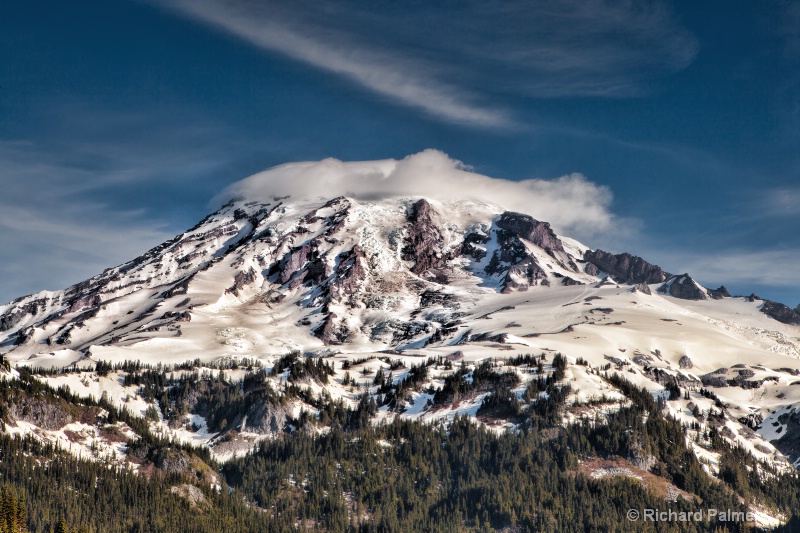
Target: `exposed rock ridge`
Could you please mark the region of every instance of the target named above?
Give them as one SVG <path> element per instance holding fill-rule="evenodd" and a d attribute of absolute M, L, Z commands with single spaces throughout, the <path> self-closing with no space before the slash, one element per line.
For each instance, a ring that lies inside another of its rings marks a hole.
<path fill-rule="evenodd" d="M 614 254 L 598 249 L 593 251 L 588 249 L 584 254 L 584 259 L 598 268 L 614 277 L 618 282 L 633 285 L 641 283 L 650 284 L 661 283 L 668 279 L 670 275 L 662 270 L 659 266 L 649 263 L 642 258 L 628 253 Z"/>
<path fill-rule="evenodd" d="M 529 253 L 524 241 L 528 241 L 542 249 L 563 269 L 578 273 L 578 268 L 565 251 L 562 243 L 551 229 L 549 223 L 539 221 L 527 215 L 513 212 L 504 212 L 494 222 L 494 233 L 497 239 L 498 246 L 484 269 L 485 273 L 491 276 L 505 272 L 501 292 L 507 293 L 527 290 L 530 286 L 550 284 L 547 273 L 535 256 Z M 485 254 L 480 246 L 489 241 L 479 233 L 471 233 L 465 239 L 465 248 L 474 257 L 482 258 Z"/>
<path fill-rule="evenodd" d="M 501 229 L 526 240 L 545 250 L 547 253 L 555 258 L 554 252 L 564 252 L 563 244 L 552 230 L 549 223 L 539 221 L 528 215 L 506 211 L 496 221 L 496 226 Z"/>
<path fill-rule="evenodd" d="M 406 244 L 402 250 L 402 259 L 408 261 L 414 261 L 414 265 L 410 269 L 413 274 L 422 275 L 431 270 L 437 270 L 446 267 L 448 261 L 460 253 L 460 250 L 447 250 L 447 242 L 440 228 L 439 216 L 429 202 L 423 198 L 412 204 L 408 217 L 407 236 Z"/>
<path fill-rule="evenodd" d="M 760 306 L 760 311 L 774 319 L 785 324 L 796 325 L 800 325 L 800 313 L 781 303 L 768 300 L 764 300 L 764 303 Z"/>
<path fill-rule="evenodd" d="M 732 296 L 730 294 L 724 285 L 723 285 L 717 289 L 708 289 L 707 291 L 709 296 L 713 299 L 719 300 L 717 299 L 728 298 Z"/>
<path fill-rule="evenodd" d="M 668 281 L 658 288 L 659 292 L 668 294 L 677 298 L 689 300 L 704 300 L 708 298 L 707 293 L 687 274 L 673 276 Z"/>

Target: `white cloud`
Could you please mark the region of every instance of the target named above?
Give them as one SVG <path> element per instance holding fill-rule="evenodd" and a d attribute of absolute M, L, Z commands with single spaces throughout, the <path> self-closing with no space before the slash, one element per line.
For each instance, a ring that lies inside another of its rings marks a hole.
<path fill-rule="evenodd" d="M 359 162 L 344 162 L 331 158 L 316 162 L 288 163 L 251 176 L 230 186 L 217 200 L 224 201 L 233 197 L 238 198 L 271 200 L 274 196 L 313 197 L 331 197 L 345 195 L 360 198 L 399 196 L 420 196 L 447 201 L 472 199 L 495 204 L 505 209 L 527 213 L 541 220 L 550 222 L 557 231 L 576 238 L 583 238 L 611 230 L 616 220 L 610 209 L 613 194 L 607 187 L 595 184 L 577 173 L 550 180 L 534 179 L 515 181 L 493 178 L 469 171 L 463 164 L 436 150 L 427 150 L 402 159 Z"/>

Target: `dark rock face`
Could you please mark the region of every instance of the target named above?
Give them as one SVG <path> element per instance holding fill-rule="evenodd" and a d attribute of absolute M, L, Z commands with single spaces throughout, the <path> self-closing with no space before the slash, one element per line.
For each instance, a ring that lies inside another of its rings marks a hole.
<path fill-rule="evenodd" d="M 411 270 L 414 274 L 421 275 L 428 271 L 443 268 L 451 258 L 444 250 L 446 243 L 438 224 L 438 216 L 433 208 L 427 200 L 421 199 L 412 205 L 408 218 L 409 222 L 407 230 L 407 240 L 402 252 L 403 260 L 416 261 Z"/>
<path fill-rule="evenodd" d="M 370 329 L 370 336 L 373 341 L 377 341 L 390 342 L 396 345 L 405 343 L 413 340 L 425 335 L 432 335 L 436 333 L 436 328 L 429 322 L 419 320 L 409 321 L 405 321 L 394 319 L 379 321 Z M 439 332 L 440 337 L 450 333 L 456 330 L 445 332 Z M 436 342 L 436 338 L 428 341 L 431 342 Z"/>
<path fill-rule="evenodd" d="M 346 341 L 350 334 L 349 329 L 335 313 L 330 313 L 319 327 L 314 331 L 314 335 L 321 339 L 325 345 L 340 345 Z"/>
<path fill-rule="evenodd" d="M 586 263 L 586 265 L 584 268 L 584 272 L 589 275 L 592 276 L 598 276 L 599 272 L 600 272 L 596 265 L 592 263 Z"/>
<path fill-rule="evenodd" d="M 81 297 L 74 301 L 69 307 L 66 311 L 68 313 L 75 312 L 90 308 L 95 307 L 101 304 L 101 297 L 97 294 L 90 294 Z"/>
<path fill-rule="evenodd" d="M 649 286 L 645 283 L 638 283 L 632 288 L 632 292 L 639 292 L 647 295 L 651 295 L 652 293 Z"/>
<path fill-rule="evenodd" d="M 188 311 L 179 312 L 173 311 L 169 311 L 163 314 L 161 318 L 170 319 L 174 319 L 175 322 L 191 322 L 191 313 Z"/>
<path fill-rule="evenodd" d="M 246 285 L 250 285 L 256 281 L 256 274 L 255 270 L 251 267 L 246 271 L 239 271 L 234 278 L 234 282 L 233 286 L 227 289 L 226 292 L 233 293 L 234 295 L 238 295 L 238 291 L 242 289 Z"/>
<path fill-rule="evenodd" d="M 761 312 L 782 323 L 794 325 L 800 325 L 800 314 L 783 304 L 765 299 L 764 302 L 760 309 Z"/>
<path fill-rule="evenodd" d="M 708 298 L 706 294 L 694 281 L 687 273 L 679 276 L 674 276 L 666 283 L 659 288 L 658 291 L 680 299 L 693 300 L 703 300 Z"/>
<path fill-rule="evenodd" d="M 344 303 L 351 306 L 357 305 L 358 299 L 363 283 L 368 278 L 368 271 L 366 259 L 360 246 L 356 245 L 348 252 L 342 254 L 336 273 L 323 289 L 325 296 L 325 304 L 322 311 L 327 313 L 328 303 Z M 312 332 L 326 344 L 336 345 L 345 342 L 351 333 L 343 319 L 332 313 L 328 313 L 322 323 Z"/>
<path fill-rule="evenodd" d="M 11 403 L 8 407 L 8 412 L 12 419 L 28 422 L 48 431 L 55 431 L 70 423 L 74 422 L 75 418 L 63 407 L 57 403 L 52 403 L 42 398 L 28 397 L 18 403 Z"/>
<path fill-rule="evenodd" d="M 598 249 L 594 251 L 589 250 L 584 253 L 584 259 L 601 270 L 608 273 L 621 283 L 632 284 L 644 283 L 648 284 L 664 282 L 669 275 L 656 265 L 651 264 L 640 257 L 625 253 L 615 255 Z"/>
<path fill-rule="evenodd" d="M 728 387 L 728 381 L 726 376 L 712 373 L 701 376 L 701 381 L 704 386 L 717 387 Z"/>
<path fill-rule="evenodd" d="M 711 298 L 716 300 L 728 297 L 732 297 L 728 291 L 724 286 L 721 286 L 717 289 L 707 289 L 708 294 Z"/>
<path fill-rule="evenodd" d="M 772 440 L 770 443 L 774 446 L 789 459 L 789 462 L 794 463 L 800 456 L 800 412 L 794 410 L 781 414 L 778 418 L 778 422 L 786 425 L 786 431 L 783 432 L 779 439 Z"/>
<path fill-rule="evenodd" d="M 758 430 L 763 421 L 763 416 L 758 413 L 752 413 L 738 419 L 739 422 L 753 430 Z"/>
<path fill-rule="evenodd" d="M 554 255 L 555 252 L 564 252 L 563 245 L 547 223 L 538 221 L 527 215 L 505 211 L 495 222 L 498 245 L 484 271 L 488 276 L 505 273 L 502 289 L 502 293 L 507 293 L 527 290 L 528 287 L 538 285 L 549 285 L 546 272 L 532 255 L 528 253 L 524 240 L 528 241 L 545 250 L 562 267 L 569 270 L 578 271 L 577 266 L 570 260 L 568 265 Z M 578 284 L 576 280 L 561 282 L 567 284 Z"/>
<path fill-rule="evenodd" d="M 489 241 L 490 237 L 483 232 L 473 231 L 466 234 L 462 246 L 462 253 L 478 261 L 480 261 L 486 255 L 486 251 L 482 246 Z"/>
<path fill-rule="evenodd" d="M 21 322 L 27 315 L 35 315 L 45 308 L 47 302 L 42 299 L 38 299 L 29 302 L 19 307 L 12 307 L 0 317 L 0 331 L 7 331 L 11 329 Z"/>
<path fill-rule="evenodd" d="M 529 241 L 543 249 L 551 256 L 557 251 L 564 252 L 563 244 L 558 238 L 552 230 L 549 223 L 539 221 L 527 215 L 513 212 L 505 212 L 496 220 L 496 226 L 510 234 Z"/>
<path fill-rule="evenodd" d="M 33 336 L 34 332 L 34 327 L 28 327 L 18 332 L 17 337 L 15 341 L 15 345 L 21 345 L 28 341 Z"/>
<path fill-rule="evenodd" d="M 510 293 L 521 289 L 524 290 L 531 286 L 541 284 L 548 285 L 547 274 L 539 265 L 533 257 L 528 257 L 510 267 L 506 276 L 502 293 Z"/>
<path fill-rule="evenodd" d="M 360 246 L 356 245 L 348 252 L 343 256 L 339 265 L 337 274 L 330 283 L 328 287 L 328 293 L 331 301 L 353 301 L 353 298 L 361 287 L 363 281 L 367 278 L 368 272 L 367 263 L 363 251 Z"/>
<path fill-rule="evenodd" d="M 682 369 L 690 369 L 694 367 L 692 360 L 688 357 L 688 356 L 684 355 L 680 357 L 679 362 L 679 367 Z"/>
<path fill-rule="evenodd" d="M 183 279 L 174 285 L 169 289 L 161 294 L 160 297 L 167 299 L 172 297 L 176 295 L 186 294 L 188 291 L 188 287 L 190 282 L 194 276 L 193 274 Z"/>
<path fill-rule="evenodd" d="M 239 423 L 244 426 L 243 430 L 276 437 L 283 433 L 284 429 L 289 422 L 289 417 L 286 410 L 283 406 L 277 405 L 263 399 L 259 399 L 252 403 L 246 412 L 246 417 Z"/>
<path fill-rule="evenodd" d="M 300 247 L 288 252 L 278 267 L 280 273 L 278 280 L 280 284 L 287 284 L 290 289 L 294 288 L 305 282 L 309 282 L 315 285 L 321 284 L 333 271 L 327 260 L 326 254 L 319 254 L 320 240 L 314 239 Z"/>
<path fill-rule="evenodd" d="M 701 376 L 701 381 L 704 386 L 717 387 L 739 387 L 746 390 L 755 389 L 761 387 L 765 380 L 761 379 L 757 380 L 751 380 L 747 379 L 755 376 L 754 372 L 748 369 L 744 370 L 740 370 L 732 377 L 729 376 L 728 369 L 722 368 L 711 373 Z"/>
<path fill-rule="evenodd" d="M 279 278 L 279 282 L 283 284 L 289 281 L 295 274 L 306 266 L 310 256 L 313 257 L 316 251 L 314 246 L 309 242 L 297 249 L 288 253 L 283 262 Z"/>
<path fill-rule="evenodd" d="M 152 460 L 156 467 L 166 472 L 173 473 L 183 473 L 189 471 L 191 464 L 191 458 L 187 452 L 181 450 L 163 449 L 156 452 Z"/>

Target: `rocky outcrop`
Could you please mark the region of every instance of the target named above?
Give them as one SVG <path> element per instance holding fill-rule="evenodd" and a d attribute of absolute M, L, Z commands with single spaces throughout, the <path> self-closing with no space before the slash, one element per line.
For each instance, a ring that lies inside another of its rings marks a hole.
<path fill-rule="evenodd" d="M 550 227 L 549 223 L 539 221 L 527 215 L 514 212 L 505 212 L 496 220 L 495 224 L 498 228 L 510 234 L 526 240 L 545 250 L 549 255 L 554 256 L 554 252 L 564 252 L 563 244 Z"/>
<path fill-rule="evenodd" d="M 711 373 L 701 376 L 701 381 L 704 386 L 711 387 L 739 387 L 746 390 L 752 389 L 756 389 L 762 386 L 765 379 L 749 380 L 756 375 L 751 369 L 737 370 L 736 374 L 731 376 L 727 368 L 720 368 Z"/>
<path fill-rule="evenodd" d="M 708 298 L 706 292 L 687 274 L 674 276 L 661 286 L 659 287 L 658 292 L 668 294 L 676 298 L 688 300 L 704 300 Z"/>
<path fill-rule="evenodd" d="M 758 430 L 763 421 L 763 416 L 759 413 L 751 413 L 746 416 L 740 417 L 738 420 L 739 422 L 753 430 Z"/>
<path fill-rule="evenodd" d="M 18 420 L 27 422 L 45 430 L 52 431 L 60 429 L 66 425 L 75 421 L 75 418 L 66 407 L 66 402 L 58 402 L 48 401 L 48 399 L 28 396 L 17 402 L 12 402 L 8 407 L 8 413 L 13 420 Z"/>
<path fill-rule="evenodd" d="M 639 292 L 643 294 L 649 295 L 653 294 L 652 293 L 649 286 L 645 283 L 638 283 L 632 287 L 631 292 Z"/>
<path fill-rule="evenodd" d="M 779 416 L 777 422 L 786 426 L 784 430 L 778 439 L 775 439 L 769 442 L 782 453 L 789 461 L 793 463 L 800 459 L 800 412 L 794 409 L 790 411 L 783 413 Z"/>
<path fill-rule="evenodd" d="M 25 343 L 32 338 L 35 331 L 35 327 L 29 327 L 25 328 L 18 332 L 15 342 L 15 345 L 21 345 Z"/>
<path fill-rule="evenodd" d="M 98 294 L 91 294 L 80 297 L 76 300 L 70 305 L 66 311 L 68 313 L 76 312 L 91 308 L 100 305 L 102 300 Z"/>
<path fill-rule="evenodd" d="M 578 268 L 571 260 L 566 265 L 554 253 L 559 252 L 564 253 L 563 245 L 547 223 L 538 221 L 529 216 L 511 212 L 504 212 L 495 222 L 498 245 L 483 272 L 491 276 L 505 273 L 501 292 L 507 293 L 527 290 L 530 286 L 541 285 L 549 285 L 547 273 L 534 256 L 529 253 L 524 242 L 525 240 L 543 249 L 563 268 L 577 272 Z M 571 284 L 568 280 L 565 284 Z"/>
<path fill-rule="evenodd" d="M 171 319 L 175 322 L 191 322 L 191 313 L 188 311 L 179 312 L 181 311 L 166 311 L 162 316 L 162 318 L 167 319 Z"/>
<path fill-rule="evenodd" d="M 549 285 L 547 274 L 539 265 L 533 257 L 528 257 L 509 267 L 501 292 L 505 294 L 522 290 L 526 290 L 528 287 L 538 285 Z"/>
<path fill-rule="evenodd" d="M 485 257 L 487 252 L 484 245 L 491 239 L 484 231 L 474 230 L 465 235 L 462 245 L 462 254 L 468 256 L 477 261 L 479 261 Z"/>
<path fill-rule="evenodd" d="M 234 284 L 225 291 L 238 296 L 239 292 L 244 286 L 249 285 L 255 282 L 257 278 L 257 272 L 251 267 L 247 270 L 239 271 L 234 278 Z"/>
<path fill-rule="evenodd" d="M 366 260 L 363 251 L 360 246 L 356 245 L 348 252 L 342 254 L 336 274 L 327 287 L 329 299 L 329 301 L 340 302 L 348 302 L 353 303 L 356 295 L 360 290 L 368 275 L 368 269 Z"/>
<path fill-rule="evenodd" d="M 370 329 L 369 333 L 371 341 L 384 342 L 395 345 L 404 344 L 423 336 L 435 334 L 437 330 L 430 322 L 418 320 L 410 321 L 406 321 L 394 319 L 387 319 L 375 323 Z M 455 328 L 444 328 L 446 331 L 439 330 L 439 337 L 443 338 L 449 334 L 455 332 Z M 428 342 L 436 342 L 438 339 L 432 339 Z"/>
<path fill-rule="evenodd" d="M 717 289 L 708 289 L 707 292 L 709 296 L 713 299 L 718 300 L 723 298 L 732 297 L 728 291 L 724 286 L 721 286 Z"/>
<path fill-rule="evenodd" d="M 347 341 L 351 331 L 347 327 L 346 323 L 334 313 L 329 313 L 318 328 L 313 331 L 314 335 L 321 339 L 325 345 L 339 345 Z"/>
<path fill-rule="evenodd" d="M 273 403 L 266 399 L 258 399 L 249 406 L 240 425 L 243 431 L 252 432 L 273 437 L 277 437 L 282 434 L 290 421 L 290 415 L 285 407 L 281 405 Z"/>
<path fill-rule="evenodd" d="M 694 367 L 694 365 L 692 361 L 687 355 L 684 355 L 680 357 L 679 362 L 679 367 L 682 369 L 690 369 Z"/>
<path fill-rule="evenodd" d="M 27 316 L 34 316 L 46 308 L 47 301 L 43 299 L 37 299 L 26 303 L 18 307 L 14 306 L 10 307 L 0 318 L 0 332 L 11 330 Z"/>
<path fill-rule="evenodd" d="M 781 303 L 768 300 L 764 300 L 764 302 L 760 308 L 760 311 L 774 319 L 785 324 L 796 325 L 800 325 L 800 314 L 796 311 Z"/>
<path fill-rule="evenodd" d="M 188 472 L 191 466 L 191 456 L 186 452 L 182 450 L 177 450 L 168 448 L 164 448 L 156 451 L 153 456 L 152 460 L 156 467 L 165 472 L 172 473 L 184 473 Z"/>
<path fill-rule="evenodd" d="M 452 257 L 446 250 L 447 242 L 440 229 L 438 215 L 426 199 L 421 199 L 413 204 L 408 215 L 407 237 L 405 245 L 402 250 L 402 258 L 406 261 L 414 261 L 414 265 L 410 269 L 414 274 L 421 275 L 430 270 L 440 269 L 445 267 L 447 263 Z"/>
<path fill-rule="evenodd" d="M 282 285 L 286 283 L 299 272 L 304 269 L 310 258 L 314 258 L 316 254 L 316 246 L 312 241 L 286 254 L 282 264 L 279 276 L 279 281 Z"/>
<path fill-rule="evenodd" d="M 656 265 L 651 264 L 640 257 L 625 253 L 615 255 L 599 249 L 593 251 L 588 249 L 584 254 L 584 260 L 594 265 L 599 269 L 611 275 L 620 283 L 633 284 L 643 283 L 647 284 L 660 283 L 666 280 L 670 275 Z"/>
<path fill-rule="evenodd" d="M 328 264 L 326 254 L 319 252 L 320 243 L 319 239 L 314 239 L 300 247 L 288 252 L 280 264 L 278 281 L 282 284 L 287 284 L 290 289 L 294 288 L 305 282 L 309 282 L 314 285 L 320 285 L 333 271 L 332 267 Z"/>

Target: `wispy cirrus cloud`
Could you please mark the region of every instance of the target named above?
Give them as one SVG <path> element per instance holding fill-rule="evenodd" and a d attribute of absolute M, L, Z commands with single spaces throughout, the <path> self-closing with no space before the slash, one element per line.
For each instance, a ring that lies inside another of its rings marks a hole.
<path fill-rule="evenodd" d="M 615 97 L 641 94 L 646 79 L 685 68 L 696 57 L 697 40 L 675 20 L 666 4 L 658 0 L 619 3 L 602 0 L 566 0 L 488 2 L 476 0 L 453 3 L 412 1 L 399 3 L 338 0 L 322 3 L 303 0 L 281 1 L 227 0 L 167 0 L 166 5 L 179 12 L 214 26 L 266 50 L 281 53 L 296 60 L 343 77 L 380 96 L 402 105 L 414 107 L 445 121 L 498 129 L 517 125 L 509 109 L 489 102 L 503 102 L 510 98 Z"/>
<path fill-rule="evenodd" d="M 269 3 L 245 2 L 229 2 L 213 0 L 176 0 L 171 3 L 184 13 L 223 29 L 262 48 L 277 51 L 308 64 L 343 76 L 378 94 L 409 106 L 420 108 L 433 115 L 453 122 L 493 127 L 505 127 L 513 124 L 507 112 L 475 101 L 475 96 L 457 86 L 440 80 L 433 74 L 434 66 L 412 61 L 387 51 L 347 42 L 347 36 L 322 29 L 302 28 L 302 21 L 294 22 L 280 19 L 281 11 Z"/>
<path fill-rule="evenodd" d="M 800 187 L 785 186 L 773 188 L 763 191 L 757 192 L 755 196 L 759 199 L 755 206 L 763 217 L 796 217 L 800 216 Z"/>
<path fill-rule="evenodd" d="M 800 270 L 796 269 L 800 261 L 800 250 L 782 249 L 752 250 L 742 249 L 727 249 L 729 250 L 694 252 L 680 251 L 673 254 L 672 265 L 666 265 L 681 272 L 688 272 L 701 282 L 712 283 L 739 284 L 747 286 L 768 286 L 794 289 L 800 285 Z"/>
<path fill-rule="evenodd" d="M 191 134 L 184 129 L 183 136 L 190 140 L 171 144 L 168 153 L 155 146 L 89 137 L 68 142 L 17 140 L 0 140 L 0 248 L 8 261 L 0 261 L 0 304 L 33 291 L 60 289 L 98 273 L 108 267 L 132 259 L 153 246 L 173 236 L 176 231 L 171 211 L 182 209 L 178 202 L 169 213 L 156 209 L 147 194 L 164 194 L 167 189 L 156 184 L 170 180 L 187 185 L 214 170 L 223 160 L 209 150 L 203 155 L 191 149 Z M 150 140 L 159 135 L 166 144 L 178 133 L 164 131 L 150 136 Z"/>

